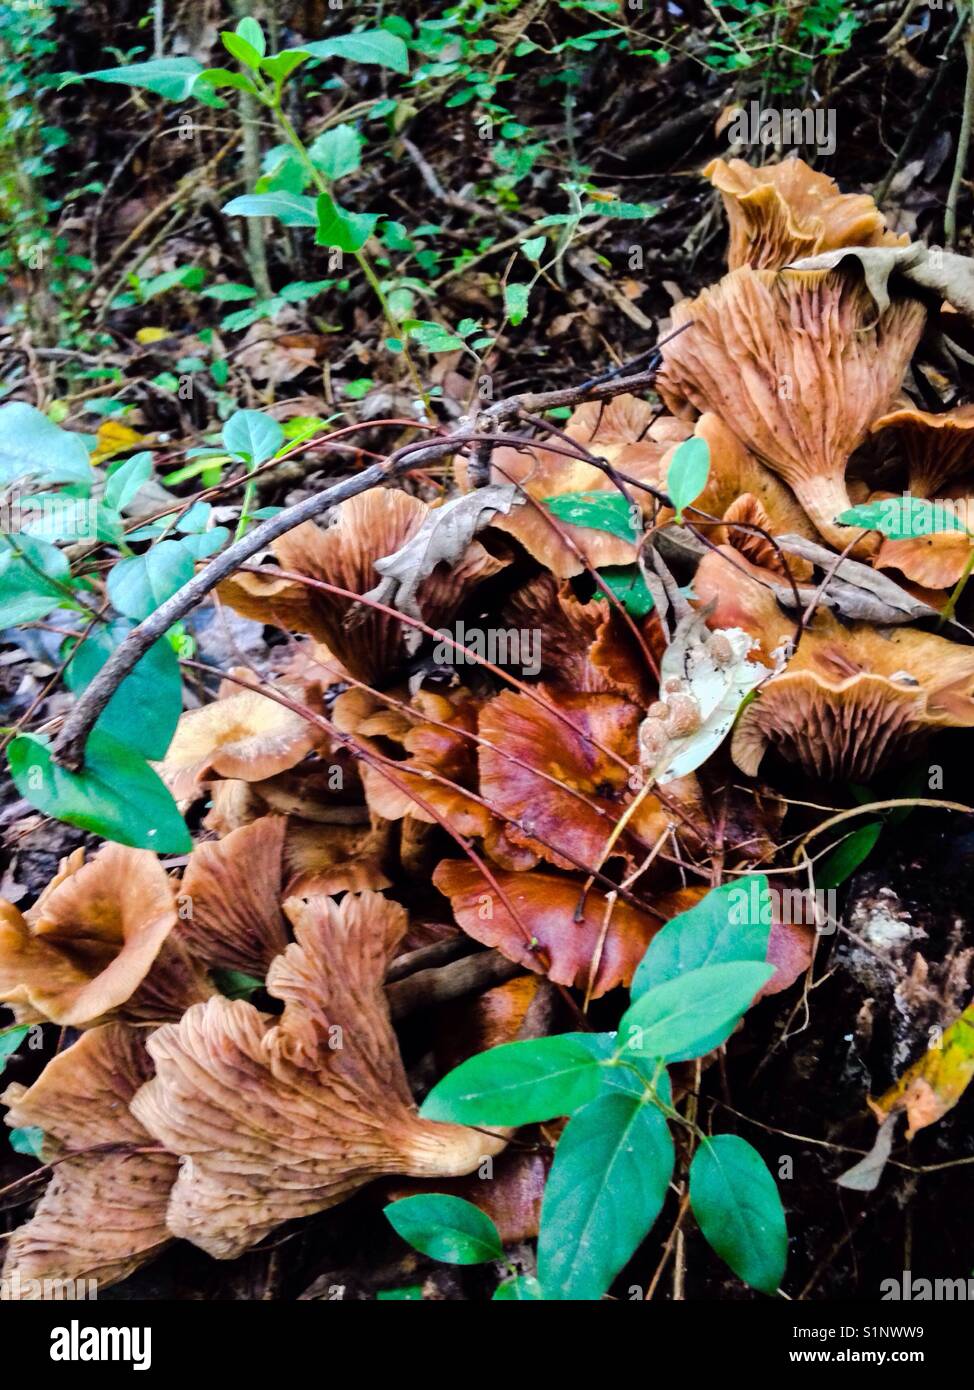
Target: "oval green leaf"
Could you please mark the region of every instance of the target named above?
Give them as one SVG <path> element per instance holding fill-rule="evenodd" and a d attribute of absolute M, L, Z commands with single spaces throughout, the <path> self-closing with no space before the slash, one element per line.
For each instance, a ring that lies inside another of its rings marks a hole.
<path fill-rule="evenodd" d="M 694 1057 L 724 1041 L 761 987 L 773 975 L 774 967 L 760 961 L 736 961 L 695 969 L 651 988 L 633 1003 L 620 1022 L 618 1040 L 623 1053 L 628 1050 L 672 1061 Z"/>
<path fill-rule="evenodd" d="M 383 1211 L 398 1234 L 416 1249 L 432 1258 L 446 1263 L 464 1265 L 487 1263 L 503 1258 L 503 1249 L 497 1229 L 492 1220 L 475 1205 L 463 1199 L 445 1194 L 422 1194 L 390 1203 Z"/>
<path fill-rule="evenodd" d="M 437 1121 L 479 1125 L 519 1126 L 569 1115 L 595 1097 L 600 1087 L 603 1066 L 616 1049 L 612 1035 L 574 1033 L 503 1044 L 470 1058 L 444 1077 L 428 1095 L 419 1113 L 425 1118 Z"/>
<path fill-rule="evenodd" d="M 664 1114 L 651 1101 L 611 1091 L 595 1099 L 571 1118 L 560 1139 L 544 1193 L 538 1245 L 538 1275 L 546 1300 L 599 1300 L 653 1226 L 665 1198 L 674 1163 L 674 1146 Z"/>
<path fill-rule="evenodd" d="M 746 1141 L 735 1135 L 719 1135 L 701 1142 L 690 1166 L 689 1183 L 690 1204 L 701 1231 L 713 1249 L 745 1283 L 770 1295 L 776 1292 L 785 1271 L 788 1241 L 785 1215 L 773 1177 L 760 1155 Z"/>

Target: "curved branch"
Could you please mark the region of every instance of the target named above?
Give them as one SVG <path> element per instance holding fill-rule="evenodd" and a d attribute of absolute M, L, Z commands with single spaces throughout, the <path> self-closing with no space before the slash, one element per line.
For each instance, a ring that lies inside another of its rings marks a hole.
<path fill-rule="evenodd" d="M 454 431 L 440 439 L 415 441 L 400 448 L 383 461 L 283 510 L 234 542 L 125 637 L 68 714 L 53 747 L 54 760 L 67 770 L 78 771 L 83 764 L 84 750 L 89 733 L 114 692 L 150 647 L 241 565 L 281 535 L 343 501 L 379 485 L 404 472 L 462 449 L 466 445 L 494 434 L 501 421 L 510 421 L 522 414 L 536 414 L 560 406 L 573 406 L 589 399 L 604 399 L 650 387 L 656 375 L 656 366 L 626 378 L 539 393 L 526 393 L 495 402 L 483 409 L 476 420 L 464 419 Z M 499 434 L 487 446 L 504 442 Z"/>

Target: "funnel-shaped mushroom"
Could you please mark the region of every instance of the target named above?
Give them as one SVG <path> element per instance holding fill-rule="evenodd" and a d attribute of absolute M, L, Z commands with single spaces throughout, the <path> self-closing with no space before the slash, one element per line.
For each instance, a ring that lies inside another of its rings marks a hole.
<path fill-rule="evenodd" d="M 11 1084 L 1 1098 L 10 1109 L 5 1122 L 12 1127 L 36 1127 L 44 1131 L 42 1158 L 56 1162 L 52 1177 L 30 1220 L 13 1233 L 6 1250 L 2 1276 L 11 1298 L 45 1298 L 42 1280 L 96 1280 L 99 1290 L 126 1277 L 173 1239 L 164 1222 L 170 1191 L 179 1167 L 173 1156 L 153 1150 L 153 1142 L 129 1109 L 130 1099 L 153 1072 L 140 1031 L 113 1023 L 91 1030 L 51 1060 L 31 1088 Z M 86 1289 L 76 1289 L 75 1297 L 85 1297 Z"/>
<path fill-rule="evenodd" d="M 860 622 L 846 629 L 827 612 L 820 612 L 783 672 L 769 680 L 742 713 L 732 738 L 732 755 L 739 768 L 754 776 L 769 745 L 778 748 L 789 760 L 798 761 L 811 774 L 827 780 L 866 780 L 896 755 L 905 755 L 938 727 L 974 727 L 974 651 L 932 634 L 902 628 L 885 632 Z"/>
<path fill-rule="evenodd" d="M 206 782 L 223 778 L 257 783 L 295 766 L 317 745 L 327 740 L 320 727 L 294 710 L 264 694 L 237 687 L 237 692 L 182 714 L 165 759 L 156 768 L 177 801 L 197 798 Z M 314 710 L 320 702 L 320 688 L 312 686 L 304 690 L 282 689 L 282 695 L 305 702 Z"/>
<path fill-rule="evenodd" d="M 909 407 L 894 410 L 876 420 L 870 428 L 877 446 L 905 463 L 908 468 L 909 491 L 915 496 L 933 498 L 942 495 L 945 487 L 965 475 L 974 474 L 974 405 L 967 405 L 936 414 Z"/>
<path fill-rule="evenodd" d="M 403 657 L 402 625 L 395 616 L 355 604 L 353 600 L 292 581 L 283 580 L 268 568 L 267 575 L 239 574 L 220 586 L 219 592 L 228 604 L 246 617 L 307 633 L 324 644 L 355 677 L 372 683 Z M 374 488 L 337 506 L 332 524 L 325 530 L 308 521 L 273 542 L 272 550 L 281 568 L 363 595 L 372 589 L 379 578 L 374 562 L 398 551 L 416 534 L 431 511 L 426 503 L 401 491 Z M 420 606 L 426 621 L 435 626 L 450 616 L 468 589 L 502 567 L 477 541 L 471 542 L 461 563 L 449 570 L 440 565 L 419 587 Z"/>
<path fill-rule="evenodd" d="M 747 264 L 756 269 L 780 269 L 798 258 L 848 246 L 904 245 L 910 240 L 887 231 L 884 218 L 871 197 L 865 194 L 842 194 L 834 180 L 814 170 L 799 158 L 789 158 L 778 164 L 754 167 L 737 158 L 727 161 L 715 159 L 702 172 L 721 193 L 730 228 L 728 264 L 731 271 Z"/>
<path fill-rule="evenodd" d="M 937 415 L 910 407 L 895 410 L 876 421 L 871 428 L 878 448 L 908 466 L 908 491 L 914 496 L 926 499 L 952 498 L 961 518 L 974 515 L 974 499 L 963 494 L 974 493 L 974 406 L 966 405 Z M 963 529 L 945 529 L 898 540 L 884 539 L 875 561 L 877 567 L 898 569 L 910 580 L 931 590 L 952 587 L 962 575 L 970 554 L 971 542 Z"/>
<path fill-rule="evenodd" d="M 385 968 L 407 925 L 404 909 L 374 893 L 347 895 L 340 904 L 322 897 L 285 903 L 297 940 L 274 962 L 267 980 L 268 991 L 286 1006 L 279 1020 L 268 1018 L 247 1002 L 215 997 L 154 1034 L 148 1045 L 158 1073 L 133 1100 L 133 1112 L 159 1142 L 184 1160 L 167 1213 L 170 1230 L 220 1259 L 237 1256 L 285 1220 L 325 1210 L 379 1175 L 458 1176 L 472 1171 L 506 1141 L 474 1130 L 420 1120 L 413 1107 L 383 991 Z"/>
<path fill-rule="evenodd" d="M 203 975 L 174 934 L 177 912 L 172 885 L 155 854 L 109 843 L 86 865 L 82 849 L 62 862 L 59 873 L 24 917 L 10 903 L 0 902 L 0 1002 L 10 1005 L 21 1021 L 48 1020 L 72 1027 L 86 1027 L 116 1014 L 132 1020 L 176 1019 L 189 1004 L 206 997 L 210 991 Z"/>
<path fill-rule="evenodd" d="M 182 880 L 180 896 L 180 934 L 185 943 L 207 966 L 241 971 L 263 979 L 273 960 L 288 944 L 288 932 L 281 908 L 284 846 L 287 823 L 284 817 L 266 816 L 231 832 L 223 840 L 200 843 L 192 852 Z"/>
<path fill-rule="evenodd" d="M 861 279 L 839 272 L 768 272 L 744 268 L 733 272 L 689 303 L 676 306 L 673 322 L 691 325 L 665 345 L 658 389 L 674 410 L 714 411 L 747 447 L 788 483 L 820 533 L 842 549 L 852 534 L 834 519 L 850 505 L 844 477 L 848 458 L 896 393 L 923 327 L 925 311 L 916 299 L 895 300 L 881 313 Z"/>
<path fill-rule="evenodd" d="M 629 779 L 637 757 L 637 731 L 642 712 L 622 697 L 611 694 L 572 694 L 550 690 L 546 702 L 512 690 L 500 693 L 482 709 L 479 734 L 488 742 L 479 751 L 482 796 L 515 824 L 507 829 L 507 837 L 562 868 L 598 864 L 626 804 L 633 798 Z M 619 854 L 644 854 L 665 831 L 671 817 L 652 795 L 642 802 L 619 846 Z"/>
<path fill-rule="evenodd" d="M 707 443 L 710 453 L 710 471 L 705 488 L 692 505 L 700 511 L 718 517 L 725 516 L 729 508 L 737 507 L 737 520 L 764 527 L 771 535 L 796 534 L 811 538 L 815 533 L 805 513 L 788 487 L 744 447 L 731 428 L 715 414 L 707 412 L 697 420 L 693 434 Z M 737 533 L 734 544 L 774 550 L 753 531 L 746 540 L 747 533 L 742 530 Z M 665 490 L 669 469 L 678 445 L 672 445 L 661 459 L 658 483 Z M 726 538 L 721 529 L 708 527 L 706 534 L 713 542 L 720 543 Z M 810 573 L 800 562 L 792 565 L 796 573 Z M 618 466 L 626 472 L 626 454 L 623 450 Z M 745 496 L 753 502 L 742 509 L 738 505 Z M 662 522 L 668 516 L 664 511 L 659 518 Z"/>

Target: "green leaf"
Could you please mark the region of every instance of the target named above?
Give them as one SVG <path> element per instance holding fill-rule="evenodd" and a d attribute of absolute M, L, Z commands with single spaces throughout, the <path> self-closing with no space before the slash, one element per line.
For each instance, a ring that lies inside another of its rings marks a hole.
<path fill-rule="evenodd" d="M 209 287 L 201 292 L 201 297 L 210 298 L 218 302 L 232 302 L 249 300 L 256 297 L 257 292 L 253 287 L 231 282 L 226 282 Z"/>
<path fill-rule="evenodd" d="M 236 27 L 236 33 L 245 41 L 263 58 L 266 53 L 266 40 L 260 24 L 256 19 L 248 16 L 241 18 Z"/>
<path fill-rule="evenodd" d="M 69 597 L 56 581 L 65 586 L 70 581 L 70 566 L 67 556 L 55 546 L 37 537 L 21 533 L 9 541 L 0 536 L 0 627 L 15 626 L 43 618 L 56 607 L 72 606 Z"/>
<path fill-rule="evenodd" d="M 598 571 L 601 578 L 630 615 L 638 619 L 646 616 L 654 609 L 654 599 L 644 580 L 638 565 L 608 567 Z"/>
<path fill-rule="evenodd" d="M 231 999 L 248 999 L 255 993 L 264 988 L 264 981 L 241 971 L 225 968 L 219 968 L 212 971 L 213 981 L 220 993 Z"/>
<path fill-rule="evenodd" d="M 385 30 L 378 30 L 355 33 L 302 45 L 299 51 L 321 58 L 336 57 L 359 63 L 385 67 L 402 74 L 409 74 L 408 51 L 402 38 Z"/>
<path fill-rule="evenodd" d="M 767 876 L 758 874 L 743 876 L 712 890 L 696 905 L 671 919 L 654 937 L 635 972 L 631 985 L 631 1000 L 636 1001 L 650 989 L 700 968 L 741 960 L 762 962 L 766 960 L 772 920 L 772 902 Z"/>
<path fill-rule="evenodd" d="M 745 1140 L 733 1135 L 719 1135 L 702 1141 L 691 1163 L 689 1174 L 690 1204 L 700 1229 L 713 1249 L 745 1283 L 770 1295 L 776 1292 L 783 1276 L 787 1259 L 788 1240 L 785 1216 L 775 1182 L 761 1156 Z"/>
<path fill-rule="evenodd" d="M 848 836 L 815 867 L 815 884 L 817 889 L 828 890 L 838 888 L 859 868 L 875 847 L 884 824 L 879 820 L 869 822 Z"/>
<path fill-rule="evenodd" d="M 493 1221 L 475 1205 L 463 1199 L 443 1194 L 421 1194 L 391 1203 L 384 1208 L 384 1213 L 398 1234 L 412 1246 L 432 1258 L 450 1264 L 466 1265 L 491 1262 L 503 1258 L 503 1247 Z"/>
<path fill-rule="evenodd" d="M 408 329 L 409 336 L 418 343 L 427 352 L 445 352 L 454 351 L 464 346 L 463 339 L 458 336 L 442 325 L 434 321 L 424 321 L 409 319 L 403 321 L 403 327 Z"/>
<path fill-rule="evenodd" d="M 940 502 L 935 504 L 925 500 L 909 496 L 890 498 L 855 506 L 841 513 L 835 520 L 840 524 L 878 530 L 886 537 L 893 540 L 921 537 L 940 532 L 965 531 L 964 527 L 949 503 Z"/>
<path fill-rule="evenodd" d="M 422 1301 L 423 1293 L 421 1284 L 393 1289 L 376 1291 L 376 1301 Z"/>
<path fill-rule="evenodd" d="M 543 235 L 526 240 L 521 243 L 520 249 L 527 259 L 534 263 L 538 262 L 546 244 L 546 239 Z"/>
<path fill-rule="evenodd" d="M 285 442 L 284 432 L 280 424 L 269 415 L 253 410 L 242 410 L 234 413 L 223 427 L 222 436 L 223 445 L 229 454 L 255 467 L 273 457 Z"/>
<path fill-rule="evenodd" d="M 503 1044 L 469 1058 L 440 1081 L 428 1095 L 419 1112 L 426 1119 L 476 1125 L 518 1126 L 569 1115 L 596 1096 L 600 1086 L 603 1065 L 616 1051 L 615 1039 L 609 1034 L 573 1033 Z"/>
<path fill-rule="evenodd" d="M 28 1126 L 11 1129 L 9 1136 L 11 1148 L 16 1152 L 24 1155 L 38 1158 L 42 1158 L 42 1146 L 45 1132 L 40 1128 L 35 1126 Z"/>
<path fill-rule="evenodd" d="M 624 1054 L 627 1049 L 672 1061 L 695 1057 L 726 1039 L 763 984 L 772 976 L 774 968 L 763 961 L 735 961 L 696 969 L 651 988 L 632 1004 L 619 1023 L 619 1042 Z"/>
<path fill-rule="evenodd" d="M 151 91 L 170 100 L 181 101 L 189 97 L 203 69 L 201 64 L 191 57 L 165 57 L 145 62 L 94 71 L 83 75 L 85 78 L 127 85 Z"/>
<path fill-rule="evenodd" d="M 314 281 L 293 281 L 282 287 L 279 297 L 288 303 L 299 303 L 315 297 L 334 284 L 333 278 Z"/>
<path fill-rule="evenodd" d="M 595 1300 L 603 1295 L 652 1227 L 664 1202 L 674 1163 L 674 1148 L 665 1117 L 655 1103 L 613 1091 L 597 1097 L 570 1120 L 559 1140 L 543 1199 L 538 1246 L 538 1275 L 546 1300 Z"/>
<path fill-rule="evenodd" d="M 106 584 L 108 595 L 115 609 L 122 615 L 141 621 L 193 578 L 194 560 L 192 553 L 179 541 L 168 539 L 155 544 L 143 554 L 119 560 L 109 573 Z"/>
<path fill-rule="evenodd" d="M 343 251 L 352 252 L 359 250 L 371 236 L 378 219 L 378 214 L 355 214 L 341 207 L 327 194 L 320 194 L 317 200 L 317 219 L 316 244 L 333 247 Z"/>
<path fill-rule="evenodd" d="M 38 809 L 53 818 L 129 846 L 152 849 L 159 853 L 184 854 L 193 849 L 190 834 L 167 788 L 144 759 L 109 735 L 96 729 L 88 738 L 83 769 L 76 774 L 55 764 L 46 735 L 20 734 L 6 750 L 12 777 L 19 793 Z"/>
<path fill-rule="evenodd" d="M 307 60 L 310 55 L 303 51 L 286 51 L 269 58 L 264 58 L 260 63 L 261 70 L 275 82 L 283 83 L 291 73 Z"/>
<path fill-rule="evenodd" d="M 238 33 L 223 31 L 220 36 L 222 42 L 227 51 L 243 65 L 256 71 L 259 67 L 262 55 Z"/>
<path fill-rule="evenodd" d="M 60 483 L 90 485 L 94 477 L 89 458 L 89 454 L 81 435 L 61 429 L 33 406 L 17 401 L 0 406 L 0 484 L 6 485 L 20 479 L 35 477 L 49 484 Z"/>
<path fill-rule="evenodd" d="M 308 154 L 315 164 L 329 180 L 334 181 L 361 168 L 363 140 L 354 127 L 348 124 L 341 124 L 323 131 L 308 148 Z"/>
<path fill-rule="evenodd" d="M 682 520 L 682 511 L 698 498 L 706 486 L 711 464 L 709 443 L 704 439 L 692 436 L 680 444 L 675 451 L 667 471 L 666 490 L 673 504 L 678 520 Z"/>
<path fill-rule="evenodd" d="M 0 1076 L 4 1071 L 7 1063 L 30 1033 L 30 1024 L 8 1028 L 0 1032 Z"/>
<path fill-rule="evenodd" d="M 248 194 L 233 199 L 221 209 L 228 215 L 251 217 L 274 217 L 285 225 L 318 227 L 318 220 L 314 198 L 278 190 L 272 193 Z"/>
<path fill-rule="evenodd" d="M 530 284 L 510 283 L 505 286 L 504 295 L 505 313 L 511 324 L 516 327 L 521 324 L 527 315 L 530 293 Z"/>
<path fill-rule="evenodd" d="M 103 497 L 103 505 L 113 512 L 121 512 L 133 499 L 152 473 L 152 454 L 148 451 L 142 451 L 126 460 L 112 472 L 106 482 Z"/>
<path fill-rule="evenodd" d="M 177 655 L 168 641 L 164 637 L 154 644 L 119 685 L 99 717 L 95 727 L 148 759 L 157 761 L 164 758 L 179 720 L 182 707 L 182 684 Z M 94 629 L 84 641 L 77 644 L 64 672 L 65 683 L 71 692 L 79 692 L 87 686 L 132 628 L 124 621 Z"/>
<path fill-rule="evenodd" d="M 574 493 L 566 493 L 543 499 L 543 503 L 555 517 L 570 524 L 608 532 L 626 541 L 635 542 L 638 538 L 631 507 L 626 498 L 618 492 L 586 491 Z"/>
<path fill-rule="evenodd" d="M 544 1297 L 540 1282 L 530 1274 L 509 1278 L 497 1286 L 491 1301 L 543 1301 Z"/>
<path fill-rule="evenodd" d="M 244 74 L 220 67 L 203 70 L 199 77 L 198 84 L 204 84 L 216 90 L 228 87 L 253 94 L 257 91 L 255 84 L 248 78 Z"/>

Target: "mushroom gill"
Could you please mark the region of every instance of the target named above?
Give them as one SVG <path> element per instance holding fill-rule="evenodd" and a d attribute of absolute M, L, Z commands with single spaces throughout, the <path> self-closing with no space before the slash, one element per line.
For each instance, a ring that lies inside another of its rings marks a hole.
<path fill-rule="evenodd" d="M 20 1022 L 47 1020 L 66 1026 L 89 1027 L 114 1015 L 137 1021 L 178 1018 L 187 1006 L 211 993 L 204 976 L 176 935 L 177 912 L 173 887 L 163 867 L 153 853 L 108 842 L 86 865 L 81 848 L 61 862 L 59 872 L 24 916 L 10 903 L 0 900 L 0 1002 L 10 1005 Z"/>
<path fill-rule="evenodd" d="M 780 269 L 799 258 L 849 246 L 906 245 L 910 238 L 897 236 L 886 229 L 885 220 L 871 196 L 864 194 L 842 194 L 834 180 L 810 167 L 800 158 L 789 158 L 777 164 L 755 167 L 738 158 L 727 161 L 717 158 L 702 171 L 721 194 L 730 229 L 728 264 L 731 271 L 747 264 L 756 269 Z"/>
<path fill-rule="evenodd" d="M 347 894 L 339 905 L 324 896 L 284 903 L 297 940 L 273 962 L 267 980 L 268 993 L 285 1004 L 280 1019 L 269 1018 L 247 1002 L 217 997 L 188 1010 L 180 1022 L 160 1028 L 147 1043 L 157 1074 L 135 1095 L 132 1111 L 155 1139 L 183 1161 L 167 1211 L 169 1230 L 218 1258 L 234 1258 L 286 1220 L 330 1208 L 380 1175 L 457 1176 L 473 1171 L 486 1157 L 500 1151 L 506 1139 L 466 1128 L 420 1120 L 413 1106 L 382 986 L 387 964 L 406 928 L 405 910 L 377 893 Z"/>
<path fill-rule="evenodd" d="M 403 656 L 402 625 L 395 616 L 357 604 L 354 600 L 293 580 L 285 580 L 270 567 L 265 574 L 241 573 L 224 582 L 217 591 L 230 606 L 246 617 L 306 633 L 325 645 L 358 680 L 375 681 Z M 331 523 L 325 530 L 311 522 L 303 523 L 272 543 L 273 555 L 282 569 L 359 594 L 366 594 L 376 584 L 375 562 L 401 549 L 420 529 L 431 510 L 422 500 L 397 490 L 373 488 L 336 506 Z M 472 541 L 461 562 L 450 571 L 441 566 L 420 585 L 420 605 L 427 622 L 434 626 L 450 617 L 469 587 L 503 567 L 478 541 Z"/>
<path fill-rule="evenodd" d="M 11 1234 L 1 1274 L 12 1298 L 45 1298 L 41 1280 L 97 1280 L 98 1290 L 126 1277 L 173 1239 L 164 1221 L 170 1190 L 177 1175 L 177 1159 L 154 1148 L 149 1136 L 128 1108 L 131 1098 L 153 1072 L 140 1031 L 114 1023 L 91 1029 L 49 1062 L 38 1080 L 28 1088 L 11 1084 L 0 1098 L 9 1108 L 5 1122 L 12 1127 L 37 1127 L 44 1132 L 42 1159 L 55 1163 L 53 1175 L 30 1219 Z"/>
<path fill-rule="evenodd" d="M 842 549 L 851 533 L 834 519 L 851 505 L 844 480 L 848 458 L 893 399 L 923 328 L 926 311 L 916 299 L 898 299 L 880 313 L 861 278 L 841 272 L 756 271 L 746 267 L 734 271 L 693 300 L 676 306 L 673 323 L 691 325 L 665 344 L 658 386 L 665 401 L 676 413 L 715 411 L 733 433 L 789 486 L 822 536 Z"/>

